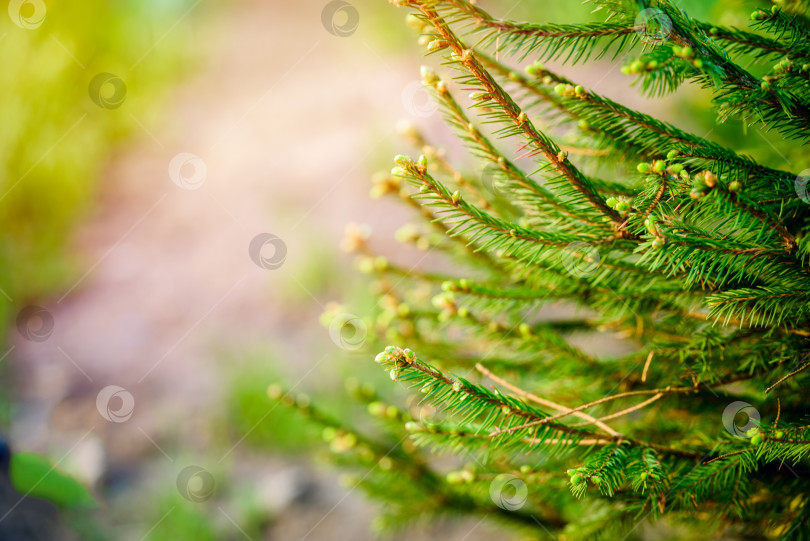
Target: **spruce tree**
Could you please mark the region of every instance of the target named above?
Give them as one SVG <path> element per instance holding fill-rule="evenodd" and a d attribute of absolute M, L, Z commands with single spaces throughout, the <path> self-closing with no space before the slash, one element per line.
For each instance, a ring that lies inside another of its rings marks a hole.
<path fill-rule="evenodd" d="M 269 394 L 323 427 L 335 461 L 358 473 L 350 482 L 384 503 L 379 525 L 384 528 L 450 515 L 484 516 L 533 539 L 636 539 L 657 528 L 664 538 L 810 539 L 810 424 L 805 420 L 810 298 L 807 171 L 789 169 L 742 153 L 738 138 L 697 135 L 615 101 L 543 65 L 554 59 L 568 65 L 609 58 L 647 97 L 663 97 L 691 84 L 710 96 L 717 123 L 778 135 L 780 148 L 802 149 L 810 138 L 810 25 L 805 2 L 787 0 L 755 9 L 745 30 L 696 19 L 667 0 L 593 0 L 605 22 L 569 25 L 518 22 L 495 17 L 469 0 L 396 0 L 440 69 L 422 68 L 422 78 L 448 123 L 479 166 L 472 169 L 438 149 L 414 126 L 402 130 L 421 156 L 396 156 L 394 170 L 375 179 L 373 195 L 394 197 L 413 207 L 424 226 L 402 228 L 397 239 L 446 258 L 445 273 L 423 270 L 419 260 L 391 261 L 372 252 L 363 229 L 350 229 L 345 247 L 358 253 L 359 269 L 372 275 L 380 303 L 365 322 L 347 317 L 338 306 L 325 315 L 330 329 L 367 338 L 365 346 L 382 349 L 357 358 L 376 361 L 410 396 L 352 381 L 348 389 L 382 423 L 353 426 L 310 401 L 272 386 Z M 601 351 L 604 337 L 620 338 L 628 349 L 608 354 Z"/>

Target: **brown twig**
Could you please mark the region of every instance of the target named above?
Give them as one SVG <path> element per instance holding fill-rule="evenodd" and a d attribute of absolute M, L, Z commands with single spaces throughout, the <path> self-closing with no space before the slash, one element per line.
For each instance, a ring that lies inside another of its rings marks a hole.
<path fill-rule="evenodd" d="M 738 451 L 727 453 L 714 458 L 703 463 L 705 465 L 721 459 L 745 453 L 750 451 L 750 449 L 744 449 Z"/>
<path fill-rule="evenodd" d="M 810 366 L 810 362 L 807 362 L 799 368 L 781 378 L 772 385 L 765 390 L 766 394 L 770 391 L 775 387 L 796 374 L 804 370 L 809 366 Z"/>
<path fill-rule="evenodd" d="M 695 393 L 699 391 L 699 386 L 690 386 L 688 387 L 670 387 L 647 390 L 630 391 L 602 398 L 580 406 L 571 409 L 571 413 L 560 414 L 522 425 L 512 427 L 497 431 L 491 435 L 501 433 L 510 433 L 527 427 L 541 425 L 546 423 L 585 409 L 601 404 L 626 397 L 652 395 L 658 394 Z M 753 377 L 748 374 L 742 374 L 730 378 L 726 380 L 722 380 L 709 384 L 705 384 L 708 388 L 717 387 Z"/>
<path fill-rule="evenodd" d="M 642 372 L 641 380 L 642 382 L 646 382 L 647 373 L 655 352 L 654 350 L 651 350 L 648 355 Z"/>
<path fill-rule="evenodd" d="M 604 421 L 620 417 L 627 414 L 640 409 L 664 396 L 664 393 L 658 393 L 652 397 L 636 405 L 614 413 L 604 417 L 599 418 L 598 421 Z M 584 426 L 590 423 L 578 423 L 571 426 Z"/>
<path fill-rule="evenodd" d="M 583 412 L 574 412 L 569 408 L 546 399 L 539 397 L 512 384 L 495 375 L 478 362 L 475 367 L 479 372 L 512 391 L 517 394 L 545 406 L 561 412 L 566 412 L 586 420 L 588 422 L 577 426 L 583 426 L 589 424 L 593 424 L 604 430 L 612 436 L 616 437 L 621 435 L 610 427 L 599 420 Z"/>

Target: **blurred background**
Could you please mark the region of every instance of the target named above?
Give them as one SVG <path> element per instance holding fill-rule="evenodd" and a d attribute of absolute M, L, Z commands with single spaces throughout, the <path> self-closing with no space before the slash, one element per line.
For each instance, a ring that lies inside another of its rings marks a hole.
<path fill-rule="evenodd" d="M 278 1 L 127 0 L 70 2 L 12 0 L 0 23 L 0 48 L 3 52 L 0 148 L 0 314 L 5 330 L 0 351 L 0 427 L 13 452 L 37 453 L 90 488 L 101 506 L 93 511 L 60 510 L 59 539 L 275 539 L 294 540 L 373 539 L 374 505 L 339 483 L 338 472 L 319 465 L 315 443 L 321 438 L 267 399 L 266 388 L 277 380 L 342 412 L 345 377 L 380 381 L 369 351 L 345 349 L 318 320 L 331 301 L 346 302 L 358 313 L 376 302 L 338 245 L 348 222 L 372 224 L 376 250 L 394 259 L 403 254 L 389 239 L 412 215 L 395 202 L 369 199 L 370 177 L 377 169 L 390 170 L 393 155 L 409 150 L 394 128 L 402 117 L 425 129 L 462 168 L 475 167 L 444 126 L 419 81 L 423 50 L 404 21 L 405 11 L 380 0 L 284 2 Z M 715 139 L 733 132 L 738 143 L 779 168 L 792 160 L 757 130 L 744 133 L 736 126 L 713 127 L 713 114 L 692 118 L 679 114 L 679 102 L 706 100 L 698 89 L 656 104 L 635 97 L 618 64 L 604 61 L 566 71 L 595 90 Z M 496 14 L 519 20 L 566 22 L 597 20 L 587 5 L 507 0 L 481 3 Z M 751 2 L 724 2 L 723 9 L 698 1 L 681 3 L 695 15 L 743 27 Z M 401 538 L 485 539 L 492 531 L 475 522 L 429 527 Z"/>

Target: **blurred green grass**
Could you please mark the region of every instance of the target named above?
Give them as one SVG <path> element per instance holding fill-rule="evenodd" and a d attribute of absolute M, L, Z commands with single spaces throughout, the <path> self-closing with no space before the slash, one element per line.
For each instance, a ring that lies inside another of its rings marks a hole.
<path fill-rule="evenodd" d="M 226 400 L 227 408 L 224 430 L 216 432 L 230 435 L 228 441 L 222 442 L 224 447 L 231 441 L 237 441 L 240 437 L 244 437 L 243 443 L 248 447 L 284 453 L 294 453 L 311 446 L 319 442 L 319 432 L 312 425 L 303 423 L 297 414 L 285 408 L 280 407 L 268 397 L 267 388 L 270 383 L 290 379 L 282 375 L 273 355 L 256 351 L 248 355 L 249 359 L 237 370 L 232 372 L 228 387 Z"/>
<path fill-rule="evenodd" d="M 101 173 L 112 151 L 128 136 L 139 129 L 138 122 L 150 125 L 159 122 L 161 94 L 191 69 L 199 55 L 188 38 L 191 22 L 203 14 L 201 5 L 190 11 L 185 24 L 173 25 L 195 4 L 189 0 L 156 2 L 86 0 L 82 2 L 47 2 L 44 20 L 38 28 L 21 28 L 8 16 L 0 16 L 0 52 L 4 59 L 4 69 L 0 71 L 0 118 L 4 118 L 4 129 L 0 131 L 0 220 L 0 265 L 4 272 L 0 273 L 0 320 L 7 323 L 22 307 L 69 286 L 77 276 L 75 263 L 66 243 L 70 233 L 93 206 Z M 93 103 L 87 87 L 95 74 L 110 72 L 124 80 L 127 90 L 123 104 L 117 109 L 104 109 Z"/>

